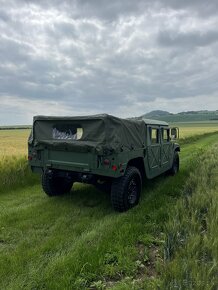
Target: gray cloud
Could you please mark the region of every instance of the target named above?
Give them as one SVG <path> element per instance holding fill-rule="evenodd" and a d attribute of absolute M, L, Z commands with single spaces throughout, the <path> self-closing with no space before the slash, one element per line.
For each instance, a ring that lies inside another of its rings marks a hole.
<path fill-rule="evenodd" d="M 57 103 L 61 103 L 60 114 L 84 114 L 105 112 L 123 116 L 139 115 L 151 109 L 167 109 L 171 111 L 183 110 L 180 100 L 184 99 L 184 109 L 188 103 L 199 106 L 191 109 L 202 109 L 202 96 L 208 95 L 208 99 L 215 104 L 209 103 L 207 108 L 214 108 L 217 103 L 218 85 L 217 81 L 218 67 L 218 35 L 217 30 L 218 20 L 215 14 L 217 1 L 209 4 L 202 1 L 133 1 L 80 0 L 68 1 L 29 1 L 25 0 L 15 1 L 0 0 L 2 8 L 0 14 L 0 122 L 31 122 L 32 114 L 59 114 Z M 12 115 L 4 112 L 16 112 L 13 119 L 6 116 Z M 180 108 L 174 105 L 180 101 Z"/>
<path fill-rule="evenodd" d="M 161 45 L 168 46 L 190 47 L 199 46 L 209 46 L 214 43 L 218 41 L 218 31 L 214 30 L 205 32 L 203 33 L 200 31 L 184 32 L 180 32 L 173 30 L 171 31 L 160 31 L 158 36 L 158 40 Z"/>
<path fill-rule="evenodd" d="M 173 9 L 178 10 L 189 10 L 189 11 L 202 17 L 206 17 L 212 15 L 216 15 L 218 11 L 218 1 L 216 0 L 211 1 L 197 0 L 191 0 L 193 1 L 187 0 L 180 1 L 170 0 L 166 0 L 162 2 L 164 6 L 165 5 Z"/>
<path fill-rule="evenodd" d="M 177 0 L 136 0 L 138 1 L 127 0 L 123 1 L 123 0 L 110 1 L 106 0 L 73 0 L 69 1 L 53 0 L 20 0 L 26 4 L 31 4 L 33 3 L 44 8 L 49 9 L 56 7 L 61 11 L 67 11 L 74 17 L 79 17 L 77 18 L 86 17 L 88 18 L 93 17 L 100 18 L 106 21 L 110 20 L 114 20 L 121 16 L 139 15 L 145 11 L 154 7 L 157 9 L 168 8 L 178 11 L 181 10 L 188 10 L 193 14 L 197 14 L 203 17 L 212 15 L 216 15 L 218 11 L 218 0 L 209 1 L 201 0 L 185 0 L 181 1 Z"/>

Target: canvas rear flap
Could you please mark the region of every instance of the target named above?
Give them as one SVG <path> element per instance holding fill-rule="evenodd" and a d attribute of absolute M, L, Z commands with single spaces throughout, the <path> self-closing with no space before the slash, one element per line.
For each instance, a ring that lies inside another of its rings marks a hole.
<path fill-rule="evenodd" d="M 104 151 L 119 152 L 122 150 L 130 150 L 144 147 L 145 142 L 146 126 L 143 121 L 137 121 L 122 119 L 108 115 L 94 115 L 96 116 L 72 117 L 56 117 L 38 116 L 34 117 L 33 129 L 29 139 L 29 143 L 35 146 L 42 144 L 59 149 L 67 149 L 79 152 L 90 152 L 94 151 L 102 154 Z"/>

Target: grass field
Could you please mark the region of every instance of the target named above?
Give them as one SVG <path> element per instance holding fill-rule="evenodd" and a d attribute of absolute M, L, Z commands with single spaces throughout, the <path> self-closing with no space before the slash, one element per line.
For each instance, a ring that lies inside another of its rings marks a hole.
<path fill-rule="evenodd" d="M 138 289 L 217 289 L 218 285 L 217 275 L 218 267 L 218 240 L 217 236 L 218 222 L 218 177 L 218 133 L 203 135 L 196 139 L 190 138 L 183 142 L 181 154 L 181 169 L 178 175 L 174 177 L 162 176 L 147 182 L 144 188 L 140 205 L 126 213 L 120 214 L 114 212 L 110 204 L 110 197 L 106 194 L 97 191 L 94 187 L 77 184 L 72 193 L 61 197 L 49 198 L 42 192 L 38 177 L 32 175 L 27 168 L 25 158 L 19 158 L 25 151 L 27 131 L 7 132 L 0 132 L 0 138 L 1 157 L 6 156 L 0 164 L 0 289 Z M 189 126 L 183 137 L 195 135 L 196 127 Z M 210 131 L 206 125 L 199 134 L 206 133 Z M 16 157 L 9 157 L 11 150 Z M 8 136 L 12 142 L 7 138 L 1 136 Z"/>
<path fill-rule="evenodd" d="M 23 155 L 27 156 L 27 140 L 30 133 L 30 129 L 20 129 L 18 130 L 0 130 L 0 158 L 2 158 L 8 156 L 19 156 Z"/>

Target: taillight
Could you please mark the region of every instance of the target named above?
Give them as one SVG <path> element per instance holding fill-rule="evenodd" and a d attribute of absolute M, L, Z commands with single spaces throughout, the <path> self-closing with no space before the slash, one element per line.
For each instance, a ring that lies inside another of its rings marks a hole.
<path fill-rule="evenodd" d="M 113 165 L 112 168 L 113 171 L 117 171 L 117 166 L 115 165 Z"/>

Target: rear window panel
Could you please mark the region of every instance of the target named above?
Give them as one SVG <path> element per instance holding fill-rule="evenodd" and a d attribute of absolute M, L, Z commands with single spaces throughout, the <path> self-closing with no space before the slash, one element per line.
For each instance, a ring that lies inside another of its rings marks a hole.
<path fill-rule="evenodd" d="M 58 140 L 79 140 L 82 138 L 83 134 L 83 129 L 81 125 L 77 124 L 55 124 L 52 129 L 52 135 L 53 139 Z"/>

